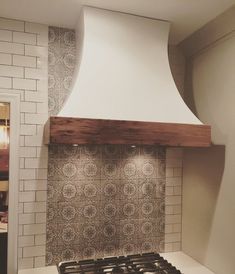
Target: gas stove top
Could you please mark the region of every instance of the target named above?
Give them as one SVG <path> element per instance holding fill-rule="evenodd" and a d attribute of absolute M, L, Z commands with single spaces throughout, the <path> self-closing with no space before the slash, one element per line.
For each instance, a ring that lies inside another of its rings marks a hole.
<path fill-rule="evenodd" d="M 139 273 L 144 274 L 183 274 L 169 263 L 162 257 L 156 253 L 143 253 L 145 254 L 140 254 L 124 256 L 114 257 L 109 257 L 101 259 L 91 260 L 73 261 L 63 262 L 59 263 L 58 268 L 59 273 L 62 274 L 113 274 Z"/>

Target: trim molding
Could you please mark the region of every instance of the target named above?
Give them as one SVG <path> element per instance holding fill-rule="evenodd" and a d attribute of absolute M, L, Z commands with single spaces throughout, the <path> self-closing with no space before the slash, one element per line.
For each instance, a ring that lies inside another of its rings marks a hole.
<path fill-rule="evenodd" d="M 234 33 L 235 29 L 235 6 L 232 7 L 220 15 L 187 38 L 179 44 L 180 48 L 185 55 L 185 56 L 190 57 L 194 55 L 218 41 L 227 37 Z"/>
<path fill-rule="evenodd" d="M 20 93 L 16 93 L 10 94 L 0 90 L 0 102 L 10 103 L 10 119 L 11 123 L 10 132 L 10 146 L 9 169 L 9 201 L 8 234 L 8 274 L 17 274 L 18 268 L 18 199 L 19 177 L 19 143 L 20 121 Z"/>

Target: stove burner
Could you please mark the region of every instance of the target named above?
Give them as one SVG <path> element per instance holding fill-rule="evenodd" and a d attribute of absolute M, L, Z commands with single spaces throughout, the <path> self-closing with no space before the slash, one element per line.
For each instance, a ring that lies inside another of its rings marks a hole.
<path fill-rule="evenodd" d="M 132 274 L 183 274 L 157 253 L 145 253 L 143 254 L 139 254 L 126 256 L 112 257 L 108 257 L 103 259 L 91 260 L 71 261 L 63 262 L 59 263 L 58 268 L 58 272 L 61 274 Z"/>

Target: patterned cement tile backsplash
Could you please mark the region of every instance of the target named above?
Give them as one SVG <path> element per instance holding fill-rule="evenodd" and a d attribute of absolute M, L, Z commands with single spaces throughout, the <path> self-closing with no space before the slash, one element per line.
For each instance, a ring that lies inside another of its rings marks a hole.
<path fill-rule="evenodd" d="M 164 247 L 165 215 L 165 148 L 139 146 L 134 148 L 120 145 L 110 146 L 80 146 L 76 147 L 63 145 L 61 146 L 50 146 L 49 153 L 48 195 L 47 214 L 47 265 L 54 264 L 62 260 L 81 259 L 153 251 L 162 251 Z"/>
<path fill-rule="evenodd" d="M 49 32 L 48 63 L 48 87 L 49 113 L 52 115 L 57 115 L 62 106 L 70 92 L 70 88 L 74 71 L 76 59 L 76 53 L 75 32 L 74 30 L 54 27 L 49 27 Z"/>

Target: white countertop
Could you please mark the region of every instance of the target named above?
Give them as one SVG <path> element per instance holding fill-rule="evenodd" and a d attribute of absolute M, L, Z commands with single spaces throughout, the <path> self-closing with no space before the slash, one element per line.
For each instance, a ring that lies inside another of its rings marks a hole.
<path fill-rule="evenodd" d="M 18 274 L 58 274 L 57 267 L 55 266 L 46 266 L 48 267 L 37 268 L 31 269 L 20 270 L 19 269 Z"/>
<path fill-rule="evenodd" d="M 193 259 L 182 252 L 173 252 L 171 253 L 165 253 L 161 254 L 166 260 L 177 268 L 184 274 L 215 274 L 209 270 L 205 267 L 200 264 Z M 33 269 L 19 270 L 18 274 L 58 274 L 56 266 L 49 266 L 47 267 L 37 268 Z"/>
<path fill-rule="evenodd" d="M 178 269 L 184 274 L 214 274 L 214 272 L 210 271 L 210 270 L 199 263 L 189 256 L 182 252 L 174 252 L 170 253 L 162 253 L 161 256 L 163 257 L 170 263 Z"/>

